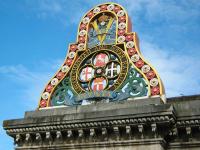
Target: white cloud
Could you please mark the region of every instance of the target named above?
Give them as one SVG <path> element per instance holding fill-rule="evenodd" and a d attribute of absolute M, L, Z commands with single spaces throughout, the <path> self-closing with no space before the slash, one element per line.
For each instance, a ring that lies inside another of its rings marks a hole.
<path fill-rule="evenodd" d="M 148 59 L 151 63 L 158 71 L 164 84 L 166 91 L 167 97 L 184 95 L 199 94 L 200 92 L 200 70 L 198 69 L 200 65 L 200 61 L 198 57 L 199 56 L 181 55 L 175 55 L 172 53 L 168 53 L 170 52 L 166 49 L 162 49 L 158 46 L 145 41 L 141 41 L 140 46 L 141 44 L 141 49 L 142 53 L 148 61 Z"/>
<path fill-rule="evenodd" d="M 152 44 L 145 39 L 141 43 L 141 50 L 148 60 L 153 64 L 160 74 L 166 88 L 167 96 L 174 96 L 182 94 L 188 95 L 189 94 L 196 94 L 200 92 L 200 83 L 199 71 L 197 67 L 200 63 L 198 58 L 194 56 L 180 55 L 175 55 L 167 49 L 161 49 L 158 45 Z M 123 1 L 115 1 L 117 2 L 126 8 L 131 18 L 135 18 L 134 22 L 141 18 L 141 13 L 145 19 L 149 21 L 155 21 L 161 18 L 169 22 L 173 22 L 174 19 L 179 22 L 183 22 L 196 17 L 200 14 L 198 9 L 199 3 L 198 1 L 190 1 L 190 3 L 183 1 L 176 3 L 176 1 L 164 1 L 154 0 L 150 1 L 146 0 L 127 0 Z M 36 106 L 40 94 L 48 80 L 49 80 L 58 68 L 57 64 L 61 64 L 62 61 L 57 62 L 52 62 L 46 61 L 36 65 L 40 67 L 40 70 L 29 68 L 22 65 L 6 66 L 0 66 L 0 74 L 4 73 L 13 80 L 17 81 L 21 84 L 26 85 L 26 88 L 23 89 L 24 94 L 24 98 L 27 99 L 27 96 Z M 60 0 L 58 1 L 53 0 L 51 1 L 46 0 L 40 1 L 32 1 L 28 0 L 26 3 L 28 7 L 38 15 L 43 18 L 48 17 L 52 17 L 66 23 L 74 24 L 78 25 L 81 18 L 90 8 L 89 6 L 94 7 L 95 5 L 106 1 L 103 0 L 99 1 L 73 1 L 73 3 L 69 3 L 69 1 Z M 44 66 L 55 66 L 48 70 L 43 69 Z M 173 24 L 177 29 L 181 29 L 179 24 L 177 25 Z M 181 27 L 185 30 L 186 28 Z"/>
<path fill-rule="evenodd" d="M 68 26 L 72 24 L 78 24 L 82 17 L 88 10 L 88 5 L 91 4 L 87 1 L 82 1 L 84 2 L 78 1 L 73 1 L 73 3 L 69 1 L 63 0 L 50 0 L 52 1 L 46 0 L 35 0 L 33 1 L 27 0 L 26 3 L 25 2 L 27 8 L 31 10 L 36 14 L 38 18 L 43 19 L 48 18 L 52 18 L 61 22 L 64 26 Z"/>
<path fill-rule="evenodd" d="M 47 83 L 52 77 L 54 75 L 61 64 L 61 60 L 55 60 L 57 61 L 53 61 L 43 62 L 45 61 L 39 62 L 32 67 L 26 67 L 23 65 L 4 66 L 0 66 L 0 75 L 5 77 L 10 83 L 7 84 L 17 84 L 18 90 L 20 90 L 20 95 L 18 95 L 21 99 L 21 101 L 24 105 L 30 109 L 34 109 L 37 108 L 39 98 L 42 91 Z"/>
<path fill-rule="evenodd" d="M 129 13 L 130 13 L 137 16 L 139 14 L 143 14 L 146 19 L 150 21 L 153 21 L 162 19 L 168 21 L 185 21 L 189 19 L 189 21 L 192 17 L 196 17 L 200 16 L 199 12 L 199 8 L 200 4 L 198 0 L 191 0 L 190 2 L 186 1 L 178 1 L 172 0 L 168 1 L 154 0 L 148 1 L 150 0 L 136 0 L 132 1 L 130 0 L 126 0 L 122 2 L 121 1 L 122 5 L 125 5 Z"/>
<path fill-rule="evenodd" d="M 196 57 L 187 56 L 181 55 L 174 55 L 170 53 L 165 49 L 162 49 L 158 46 L 146 41 L 141 41 L 140 46 L 141 44 L 141 52 L 145 57 L 147 61 L 149 60 L 152 65 L 157 69 L 160 75 L 162 80 L 163 80 L 166 91 L 167 97 L 178 96 L 182 94 L 186 95 L 197 94 L 200 92 L 200 72 L 197 67 L 200 66 L 200 60 Z M 5 66 L 0 66 L 0 75 L 4 75 L 13 82 L 17 82 L 17 84 L 22 85 L 21 92 L 21 97 L 24 104 L 28 108 L 32 109 L 36 108 L 38 103 L 39 97 L 43 89 L 46 84 L 52 77 L 57 70 L 61 64 L 63 60 L 58 60 L 54 61 L 47 61 L 37 62 L 34 67 L 28 68 L 23 65 Z M 39 68 L 35 66 L 40 66 Z M 50 66 L 50 68 L 46 68 Z"/>
<path fill-rule="evenodd" d="M 175 31 L 184 32 L 189 30 L 188 28 L 194 26 L 192 21 L 197 20 L 200 16 L 199 10 L 200 4 L 198 0 L 190 0 L 190 2 L 182 0 L 183 1 L 169 0 L 171 1 L 150 0 L 152 1 L 146 0 L 126 0 L 122 1 L 118 0 L 111 0 L 114 2 L 121 4 L 127 11 L 133 23 L 135 22 L 144 24 L 147 23 L 153 23 L 166 24 L 159 27 L 164 29 L 168 28 Z M 26 0 L 25 7 L 34 12 L 40 19 L 51 18 L 62 23 L 64 27 L 68 27 L 71 25 L 78 25 L 82 17 L 85 13 L 96 5 L 107 2 L 106 0 L 102 0 L 94 1 L 93 0 L 81 1 L 77 0 L 72 2 L 64 0 Z M 143 29 L 138 29 L 141 30 Z"/>

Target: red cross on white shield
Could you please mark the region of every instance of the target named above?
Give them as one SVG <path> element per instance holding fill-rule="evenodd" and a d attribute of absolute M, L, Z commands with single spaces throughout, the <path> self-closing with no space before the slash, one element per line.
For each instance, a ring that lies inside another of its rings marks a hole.
<path fill-rule="evenodd" d="M 107 55 L 108 54 L 102 53 L 98 53 L 100 54 L 97 54 L 94 60 L 94 65 L 97 67 L 102 67 L 106 65 L 108 63 L 109 59 Z"/>
<path fill-rule="evenodd" d="M 94 71 L 92 67 L 88 66 L 84 68 L 83 68 L 80 75 L 80 78 L 82 81 L 86 81 L 90 80 L 93 76 L 94 75 Z"/>
<path fill-rule="evenodd" d="M 101 77 L 97 78 L 95 78 L 92 83 L 91 87 L 93 91 L 101 91 L 105 89 L 107 82 L 105 78 Z"/>

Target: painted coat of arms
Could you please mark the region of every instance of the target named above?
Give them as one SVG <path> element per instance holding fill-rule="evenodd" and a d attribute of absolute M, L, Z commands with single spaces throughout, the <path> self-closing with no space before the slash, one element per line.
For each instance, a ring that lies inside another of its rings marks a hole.
<path fill-rule="evenodd" d="M 77 39 L 76 43 L 69 44 L 68 53 L 64 63 L 55 75 L 48 83 L 42 93 L 39 104 L 39 108 L 62 106 L 62 105 L 66 106 L 81 105 L 85 101 L 89 102 L 98 101 L 105 99 L 109 102 L 127 100 L 128 98 L 149 97 L 155 96 L 164 97 L 164 91 L 162 83 L 155 69 L 148 63 L 144 59 L 139 49 L 139 44 L 137 34 L 131 31 L 131 23 L 127 13 L 122 6 L 114 3 L 106 3 L 97 6 L 86 13 L 83 17 L 78 28 Z"/>

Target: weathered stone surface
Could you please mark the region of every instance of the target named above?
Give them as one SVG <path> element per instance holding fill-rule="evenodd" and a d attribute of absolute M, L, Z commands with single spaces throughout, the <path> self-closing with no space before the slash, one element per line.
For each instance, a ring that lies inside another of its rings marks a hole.
<path fill-rule="evenodd" d="M 50 109 L 45 109 L 37 111 L 30 111 L 25 113 L 25 118 L 30 118 L 46 116 L 62 115 L 69 114 L 85 113 L 92 112 L 108 111 L 110 110 L 121 109 L 126 108 L 124 109 L 130 108 L 142 106 L 151 105 L 156 105 L 163 104 L 163 102 L 159 97 L 155 97 L 147 100 L 146 98 L 134 100 L 135 99 L 131 99 L 128 101 L 115 102 L 105 103 L 100 103 L 88 105 L 82 106 L 65 107 L 58 108 L 53 110 L 53 111 Z"/>
<path fill-rule="evenodd" d="M 123 149 L 140 150 L 147 149 L 158 150 L 171 149 L 175 150 L 182 149 L 193 149 L 195 150 L 200 148 L 200 96 L 193 96 L 187 97 L 172 98 L 168 99 L 167 103 L 163 104 L 159 97 L 136 100 L 130 100 L 116 103 L 100 103 L 83 106 L 72 107 L 68 107 L 30 111 L 25 113 L 25 117 L 21 119 L 5 120 L 3 125 L 8 135 L 12 136 L 17 145 L 15 149 L 92 149 L 119 150 Z"/>

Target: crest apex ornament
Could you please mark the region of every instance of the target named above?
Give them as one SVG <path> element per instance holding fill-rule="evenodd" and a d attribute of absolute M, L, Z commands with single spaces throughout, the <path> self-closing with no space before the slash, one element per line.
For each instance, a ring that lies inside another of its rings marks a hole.
<path fill-rule="evenodd" d="M 157 72 L 143 57 L 139 49 L 139 44 L 137 34 L 131 31 L 131 22 L 125 9 L 117 3 L 105 3 L 97 6 L 88 11 L 83 17 L 78 28 L 77 41 L 74 43 L 69 44 L 67 56 L 62 66 L 48 83 L 42 92 L 39 103 L 39 109 L 48 107 L 81 105 L 85 103 L 89 104 L 95 101 L 104 101 L 108 102 L 125 100 L 138 97 L 146 97 L 159 96 L 165 103 L 165 95 L 163 85 Z"/>

